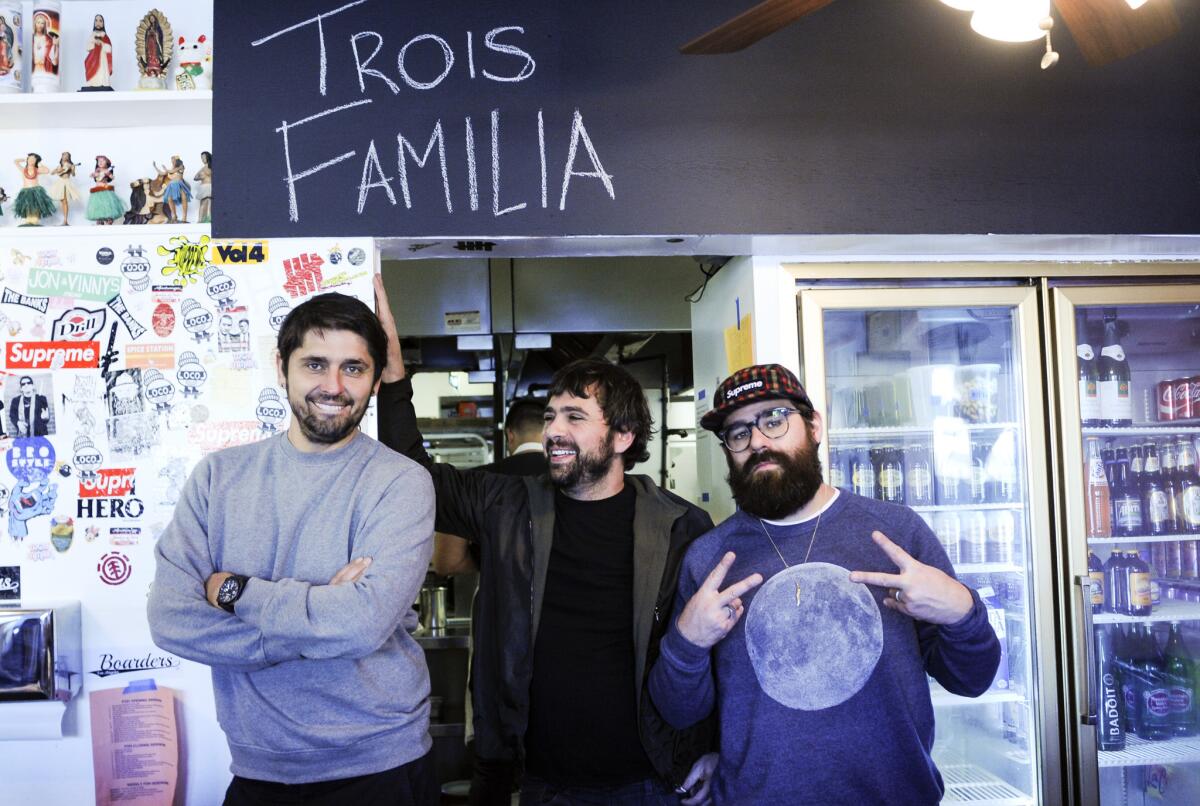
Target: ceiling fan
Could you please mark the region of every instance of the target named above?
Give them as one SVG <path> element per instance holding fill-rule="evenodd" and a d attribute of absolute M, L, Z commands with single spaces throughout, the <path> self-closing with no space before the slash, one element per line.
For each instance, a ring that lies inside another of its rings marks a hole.
<path fill-rule="evenodd" d="M 1088 64 L 1099 66 L 1123 58 L 1164 40 L 1179 31 L 1180 23 L 1170 0 L 1150 0 L 1136 10 L 1125 0 L 1052 0 Z M 708 55 L 734 52 L 745 48 L 829 4 L 833 0 L 764 0 L 743 13 L 682 46 L 680 52 L 686 55 Z"/>

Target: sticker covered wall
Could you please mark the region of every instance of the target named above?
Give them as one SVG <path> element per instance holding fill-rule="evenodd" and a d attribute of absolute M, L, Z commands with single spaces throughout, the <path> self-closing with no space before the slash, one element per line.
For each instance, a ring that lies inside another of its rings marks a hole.
<path fill-rule="evenodd" d="M 159 651 L 151 640 L 144 610 L 154 573 L 154 543 L 170 521 L 191 469 L 205 454 L 285 431 L 292 414 L 276 377 L 274 351 L 279 326 L 289 311 L 310 297 L 330 290 L 352 295 L 372 305 L 373 242 L 367 239 L 210 240 L 208 236 L 176 234 L 165 227 L 113 228 L 75 238 L 19 238 L 0 252 L 0 326 L 5 338 L 0 362 L 0 599 L 20 598 L 26 606 L 73 598 L 83 603 L 84 693 L 71 703 L 65 724 L 71 726 L 55 753 L 71 769 L 88 771 L 92 752 L 86 696 L 108 675 L 144 672 L 180 692 L 184 710 L 181 726 L 191 746 L 221 748 L 224 744 L 212 713 L 208 669 Z M 190 788 L 220 785 L 229 761 L 216 752 L 211 759 L 195 760 Z M 4 747 L 13 759 L 25 757 L 20 741 Z M 352 251 L 368 258 L 352 266 L 342 257 Z M 374 435 L 373 410 L 362 425 Z M 30 758 L 40 752 L 30 743 Z"/>

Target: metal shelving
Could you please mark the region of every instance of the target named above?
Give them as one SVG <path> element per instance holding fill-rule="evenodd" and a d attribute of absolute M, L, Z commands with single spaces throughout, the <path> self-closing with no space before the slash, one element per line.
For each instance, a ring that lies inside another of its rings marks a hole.
<path fill-rule="evenodd" d="M 979 806 L 1031 806 L 1034 802 L 1033 798 L 982 768 L 968 764 L 939 766 L 946 788 L 942 803 L 970 803 Z"/>
<path fill-rule="evenodd" d="M 1200 603 L 1174 600 L 1163 600 L 1150 616 L 1134 616 L 1112 613 L 1095 613 L 1092 617 L 1094 624 L 1135 623 L 1151 623 L 1169 621 L 1185 621 L 1200 620 Z"/>
<path fill-rule="evenodd" d="M 915 436 L 931 435 L 937 431 L 932 425 L 914 426 L 841 427 L 829 429 L 830 438 L 859 439 L 867 439 L 890 438 L 910 435 Z M 987 431 L 1018 428 L 1018 424 L 1010 421 L 1000 423 L 962 423 L 961 427 L 969 431 Z"/>
<path fill-rule="evenodd" d="M 1160 741 L 1152 741 L 1133 736 L 1127 736 L 1125 749 L 1117 751 L 1102 751 L 1098 754 L 1100 767 L 1122 767 L 1200 762 L 1200 737 L 1177 738 Z"/>

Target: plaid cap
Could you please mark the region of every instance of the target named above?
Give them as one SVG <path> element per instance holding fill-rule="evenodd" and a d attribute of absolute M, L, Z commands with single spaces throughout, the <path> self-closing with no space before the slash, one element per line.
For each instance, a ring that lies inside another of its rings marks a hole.
<path fill-rule="evenodd" d="M 727 378 L 718 386 L 714 396 L 713 408 L 700 419 L 700 426 L 714 433 L 720 430 L 728 414 L 737 408 L 747 404 L 770 399 L 786 399 L 813 408 L 811 401 L 797 377 L 785 367 L 779 364 L 765 364 L 743 368 Z"/>

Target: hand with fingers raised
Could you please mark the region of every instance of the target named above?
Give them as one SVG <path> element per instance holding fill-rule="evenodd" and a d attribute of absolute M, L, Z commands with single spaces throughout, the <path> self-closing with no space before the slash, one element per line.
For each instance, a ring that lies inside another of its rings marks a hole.
<path fill-rule="evenodd" d="M 680 634 L 691 643 L 705 649 L 710 648 L 723 639 L 732 629 L 745 611 L 740 597 L 763 582 L 763 577 L 756 572 L 723 590 L 719 589 L 735 559 L 734 552 L 727 552 L 687 603 L 677 622 Z"/>
<path fill-rule="evenodd" d="M 971 593 L 962 583 L 935 567 L 921 563 L 879 531 L 873 531 L 872 538 L 896 565 L 900 571 L 895 574 L 855 571 L 850 574 L 850 581 L 886 588 L 887 592 L 883 605 L 916 619 L 935 624 L 945 625 L 959 622 L 970 613 L 974 604 Z"/>

